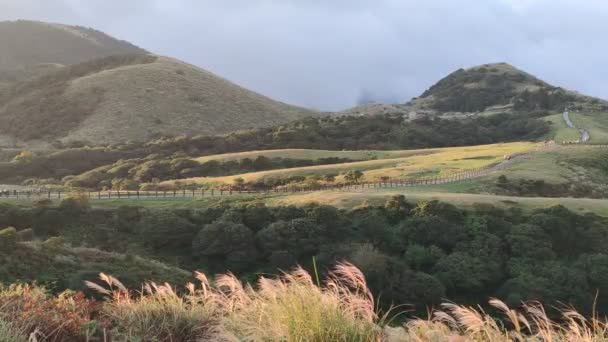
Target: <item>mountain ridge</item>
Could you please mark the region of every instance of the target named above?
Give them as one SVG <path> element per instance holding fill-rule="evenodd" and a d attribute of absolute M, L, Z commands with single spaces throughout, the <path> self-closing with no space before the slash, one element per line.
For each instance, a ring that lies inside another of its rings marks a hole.
<path fill-rule="evenodd" d="M 27 20 L 17 20 L 15 21 L 0 21 L 0 46 L 4 47 L 0 53 L 0 85 L 23 80 L 43 74 L 45 66 L 57 68 L 63 66 L 81 63 L 92 59 L 121 54 L 148 54 L 149 52 L 126 41 L 114 38 L 100 31 L 91 28 Z"/>

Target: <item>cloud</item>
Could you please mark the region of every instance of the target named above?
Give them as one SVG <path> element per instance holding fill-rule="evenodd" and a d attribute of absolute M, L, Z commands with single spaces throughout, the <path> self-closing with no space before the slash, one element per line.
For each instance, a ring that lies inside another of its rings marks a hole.
<path fill-rule="evenodd" d="M 608 16 L 608 2 L 601 0 L 461 0 L 428 0 L 424 2 L 411 0 L 215 0 L 132 0 L 128 1 L 108 0 L 0 0 L 0 19 L 29 18 L 92 26 L 160 54 L 173 56 L 208 69 L 242 85 L 283 101 L 324 110 L 338 110 L 354 105 L 361 100 L 391 100 L 403 102 L 420 93 L 441 77 L 457 68 L 492 62 L 506 61 L 557 85 L 608 98 L 608 90 L 604 80 L 608 78 L 608 68 L 603 67 L 608 49 L 604 43 L 608 28 L 604 21 Z"/>

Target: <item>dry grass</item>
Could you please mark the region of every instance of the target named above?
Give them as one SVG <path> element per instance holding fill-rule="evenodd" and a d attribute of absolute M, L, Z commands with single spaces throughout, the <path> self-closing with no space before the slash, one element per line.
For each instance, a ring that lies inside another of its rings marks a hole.
<path fill-rule="evenodd" d="M 17 83 L 0 93 L 0 132 L 25 140 L 42 139 L 50 139 L 62 136 L 79 125 L 87 116 L 91 115 L 104 98 L 104 88 L 98 87 L 87 89 L 81 89 L 74 93 L 69 93 L 67 90 L 73 80 L 92 74 L 129 65 L 137 65 L 155 62 L 155 56 L 135 54 L 106 57 L 67 67 L 31 80 Z"/>
<path fill-rule="evenodd" d="M 103 100 L 77 130 L 71 132 L 67 139 L 107 142 L 131 140 L 144 141 L 162 135 L 176 135 L 219 134 L 253 127 L 270 126 L 317 114 L 311 111 L 278 102 L 240 87 L 205 70 L 168 58 L 160 58 L 154 63 L 119 68 L 74 80 L 67 92 L 68 96 L 98 88 L 105 89 Z"/>
<path fill-rule="evenodd" d="M 362 272 L 350 264 L 340 264 L 325 278 L 322 286 L 318 286 L 312 276 L 300 268 L 276 278 L 261 278 L 255 287 L 243 284 L 232 274 L 217 275 L 212 283 L 203 273 L 197 273 L 198 285 L 187 284 L 185 293 L 180 294 L 169 284 L 146 284 L 141 292 L 133 293 L 112 276 L 99 274 L 104 285 L 88 282 L 91 288 L 106 297 L 106 301 L 97 305 L 95 311 L 96 321 L 92 321 L 90 301 L 74 301 L 74 297 L 62 295 L 54 299 L 41 289 L 25 286 L 0 289 L 0 342 L 25 342 L 27 333 L 33 332 L 31 341 L 169 341 L 173 342 L 208 341 L 312 341 L 316 342 L 335 341 L 386 342 L 466 341 L 491 342 L 497 341 L 546 342 L 578 341 L 591 342 L 608 340 L 608 324 L 596 314 L 586 317 L 567 307 L 561 310 L 561 318 L 557 321 L 550 318 L 541 303 L 527 301 L 514 310 L 498 299 L 490 299 L 489 306 L 494 314 L 490 314 L 487 309 L 446 303 L 437 310 L 431 311 L 427 319 L 413 318 L 400 325 L 388 326 L 387 314 L 380 318 Z M 55 335 L 41 335 L 44 330 L 63 320 L 65 322 L 54 330 Z M 68 331 L 77 335 L 67 335 Z"/>
<path fill-rule="evenodd" d="M 117 280 L 110 276 L 101 274 L 106 287 L 88 281 L 90 287 L 109 298 L 102 310 L 102 316 L 110 321 L 112 335 L 127 340 L 191 341 L 344 341 L 382 341 L 383 332 L 380 326 L 382 322 L 376 313 L 374 301 L 361 272 L 351 264 L 341 264 L 326 278 L 324 287 L 317 287 L 308 273 L 299 268 L 278 278 L 260 278 L 256 288 L 242 284 L 232 273 L 217 276 L 214 283 L 210 283 L 206 275 L 197 272 L 198 286 L 187 284 L 187 294 L 180 295 L 168 284 L 161 285 L 147 284 L 141 294 L 134 296 Z"/>
<path fill-rule="evenodd" d="M 391 178 L 414 178 L 428 176 L 440 176 L 455 172 L 475 169 L 495 164 L 503 160 L 505 155 L 511 155 L 533 151 L 540 145 L 534 143 L 519 142 L 513 143 L 432 149 L 411 151 L 411 155 L 406 157 L 383 159 L 349 163 L 316 166 L 264 171 L 224 177 L 203 177 L 178 180 L 182 184 L 230 184 L 237 176 L 248 182 L 252 182 L 270 178 L 286 178 L 294 176 L 305 176 L 335 174 L 352 170 L 359 170 L 364 171 L 363 181 L 377 181 L 384 176 Z M 393 151 L 397 154 L 407 155 L 408 151 Z M 168 181 L 163 184 L 171 185 L 175 181 Z M 344 178 L 338 177 L 336 181 L 340 182 Z"/>

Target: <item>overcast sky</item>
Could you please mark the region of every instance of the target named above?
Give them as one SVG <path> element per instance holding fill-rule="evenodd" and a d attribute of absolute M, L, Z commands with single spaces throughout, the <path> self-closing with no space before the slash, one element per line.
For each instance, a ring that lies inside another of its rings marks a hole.
<path fill-rule="evenodd" d="M 255 91 L 289 103 L 325 110 L 343 109 L 364 101 L 404 102 L 419 94 L 444 75 L 458 68 L 493 62 L 508 62 L 553 84 L 608 99 L 608 0 L 288 0 L 0 0 L 0 20 L 23 18 L 89 26 L 126 40 L 155 53 L 174 57 L 198 65 Z"/>

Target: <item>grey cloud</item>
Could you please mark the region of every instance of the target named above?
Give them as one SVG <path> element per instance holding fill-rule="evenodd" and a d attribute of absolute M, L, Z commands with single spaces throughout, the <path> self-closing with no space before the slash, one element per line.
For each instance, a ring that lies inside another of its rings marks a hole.
<path fill-rule="evenodd" d="M 208 69 L 237 83 L 283 101 L 326 110 L 338 110 L 354 105 L 362 99 L 405 101 L 419 94 L 439 78 L 455 69 L 490 62 L 509 62 L 552 83 L 600 97 L 608 98 L 608 89 L 604 81 L 608 76 L 608 69 L 605 65 L 608 4 L 605 0 L 429 0 L 425 1 L 403 0 L 201 0 L 87 0 L 0 0 L 0 19 L 28 18 L 92 26 L 160 54 L 173 56 Z"/>

